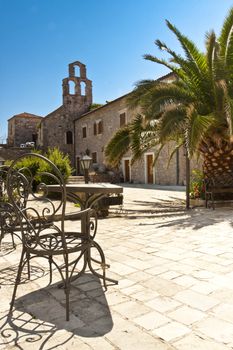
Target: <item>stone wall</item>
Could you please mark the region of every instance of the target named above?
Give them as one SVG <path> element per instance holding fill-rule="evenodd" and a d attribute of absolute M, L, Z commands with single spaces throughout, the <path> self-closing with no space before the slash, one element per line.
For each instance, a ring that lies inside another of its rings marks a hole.
<path fill-rule="evenodd" d="M 126 103 L 126 97 L 123 97 L 108 103 L 102 107 L 96 109 L 79 118 L 75 122 L 76 150 L 76 155 L 79 156 L 86 153 L 87 149 L 90 156 L 95 152 L 97 153 L 97 164 L 105 163 L 104 154 L 104 148 L 116 131 L 116 130 L 120 128 L 120 114 L 126 112 L 126 120 L 129 121 L 135 113 L 135 111 L 133 115 L 132 111 L 127 110 Z M 94 124 L 102 121 L 102 132 L 94 134 Z M 83 137 L 83 128 L 86 128 L 86 138 Z"/>
<path fill-rule="evenodd" d="M 127 96 L 115 100 L 105 105 L 82 116 L 75 121 L 76 149 L 76 155 L 80 157 L 87 152 L 91 157 L 96 151 L 97 164 L 105 164 L 104 151 L 104 147 L 109 141 L 116 131 L 116 130 L 120 128 L 120 114 L 125 113 L 127 122 L 129 122 L 140 110 L 134 111 L 127 108 L 126 100 Z M 181 151 L 179 155 L 179 161 L 175 154 L 168 165 L 168 160 L 173 149 L 174 145 L 168 144 L 162 151 L 154 167 L 154 183 L 164 185 L 183 185 L 185 180 L 185 159 Z M 131 176 L 130 181 L 136 183 L 143 183 L 147 182 L 146 175 L 146 160 L 144 155 L 132 165 L 130 170 Z M 95 134 L 94 129 L 94 124 L 100 121 L 102 121 L 103 126 L 103 130 L 101 134 Z M 122 172 L 124 172 L 124 167 L 123 163 L 125 159 L 131 159 L 132 155 L 128 153 L 124 155 L 121 167 Z M 86 127 L 86 137 L 83 139 L 82 129 Z M 154 154 L 154 150 L 146 152 Z"/>
<path fill-rule="evenodd" d="M 57 147 L 64 153 L 69 155 L 72 164 L 74 167 L 74 142 L 75 138 L 74 125 L 74 119 L 88 111 L 92 103 L 92 83 L 86 76 L 86 66 L 77 61 L 69 64 L 69 76 L 63 80 L 62 84 L 63 92 L 63 105 L 48 115 L 43 119 L 39 133 L 39 146 L 45 150 L 49 147 L 52 148 Z M 80 74 L 78 76 L 74 74 Z M 71 89 L 73 84 L 73 90 Z"/>
<path fill-rule="evenodd" d="M 4 147 L 3 147 L 0 147 L 0 156 L 4 161 L 9 160 L 13 160 L 22 155 L 26 153 L 31 152 L 31 149 L 23 148 Z"/>
<path fill-rule="evenodd" d="M 51 148 L 57 147 L 66 154 L 68 154 L 71 160 L 73 159 L 73 155 L 74 147 L 73 143 L 69 144 L 67 142 L 66 136 L 68 131 L 71 131 L 73 136 L 73 122 L 70 117 L 69 112 L 68 114 L 62 106 L 49 115 L 45 117 L 41 125 L 39 133 L 39 145 L 45 152 L 49 146 Z"/>
<path fill-rule="evenodd" d="M 97 163 L 101 165 L 106 163 L 104 156 L 104 148 L 114 134 L 120 127 L 120 114 L 125 113 L 127 122 L 129 122 L 140 110 L 134 111 L 128 109 L 126 104 L 127 96 L 125 96 L 107 104 L 82 116 L 75 121 L 76 148 L 75 152 L 77 156 L 81 158 L 86 152 L 91 156 L 96 152 Z M 154 172 L 153 181 L 155 184 L 166 185 L 184 185 L 186 175 L 184 151 L 180 150 L 175 154 L 174 154 L 168 165 L 170 155 L 174 148 L 174 144 L 170 143 L 164 147 L 154 166 Z M 155 150 L 151 149 L 131 166 L 130 171 L 130 181 L 134 183 L 147 183 L 146 166 L 146 154 L 155 154 Z M 94 125 L 100 121 L 102 121 L 103 129 L 102 133 L 95 135 L 94 129 Z M 124 174 L 124 161 L 127 159 L 132 159 L 132 154 L 129 152 L 124 155 L 120 169 Z M 191 170 L 194 168 L 201 168 L 201 162 L 198 163 L 194 158 L 191 162 Z M 84 139 L 82 129 L 86 127 L 86 136 Z"/>
<path fill-rule="evenodd" d="M 32 141 L 36 142 L 36 136 L 38 131 L 38 127 L 41 121 L 42 117 L 29 114 L 30 113 L 24 113 L 14 116 L 8 120 L 8 142 L 7 142 L 9 146 L 18 147 L 22 144 L 24 144 L 27 142 L 32 142 Z"/>

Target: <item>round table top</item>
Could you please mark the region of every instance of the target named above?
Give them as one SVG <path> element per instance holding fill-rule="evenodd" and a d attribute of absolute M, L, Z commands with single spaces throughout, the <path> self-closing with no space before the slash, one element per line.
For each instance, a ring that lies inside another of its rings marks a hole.
<path fill-rule="evenodd" d="M 123 193 L 123 187 L 122 187 L 118 185 L 107 183 L 89 183 L 87 184 L 66 184 L 66 188 L 67 192 L 71 192 L 75 193 L 79 192 L 90 193 Z M 47 187 L 52 190 L 57 191 L 55 190 L 59 191 L 60 186 L 58 185 L 48 185 Z"/>

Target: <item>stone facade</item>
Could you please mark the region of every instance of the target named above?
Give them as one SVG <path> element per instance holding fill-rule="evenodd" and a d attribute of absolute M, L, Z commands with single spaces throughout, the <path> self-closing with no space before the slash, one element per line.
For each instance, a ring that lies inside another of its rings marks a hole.
<path fill-rule="evenodd" d="M 12 147 L 6 145 L 2 145 L 1 147 L 0 145 L 0 165 L 2 165 L 5 161 L 9 160 L 13 160 L 22 155 L 25 153 L 31 152 L 31 149 L 26 148 Z"/>
<path fill-rule="evenodd" d="M 37 119 L 37 128 L 39 120 L 40 124 L 38 130 L 38 145 L 41 149 L 46 151 L 48 147 L 58 147 L 63 152 L 69 155 L 73 166 L 76 170 L 76 174 L 82 173 L 80 162 L 81 157 L 87 153 L 93 158 L 93 168 L 98 167 L 104 169 L 107 165 L 104 156 L 104 148 L 114 134 L 118 129 L 132 120 L 141 110 L 132 110 L 127 107 L 127 95 L 118 98 L 98 108 L 91 110 L 92 102 L 92 82 L 87 78 L 85 65 L 77 61 L 70 64 L 68 77 L 62 80 L 63 98 L 63 104 L 58 108 L 43 118 L 36 116 L 29 118 L 29 114 L 24 113 L 13 117 L 9 120 L 9 134 L 8 139 L 9 145 L 13 146 L 30 141 L 29 135 L 27 130 L 34 130 L 31 123 Z M 172 144 L 168 144 L 163 150 L 156 163 L 154 165 L 155 152 L 154 148 L 146 152 L 141 159 L 132 164 L 131 163 L 132 156 L 130 152 L 122 158 L 120 169 L 125 182 L 144 183 L 152 183 L 166 185 L 183 185 L 185 182 L 185 161 L 184 152 L 180 151 L 173 157 L 168 166 L 168 161 L 172 148 Z M 168 83 L 175 79 L 174 74 L 169 74 L 157 80 L 163 81 Z M 199 166 L 195 163 L 193 167 Z"/>
<path fill-rule="evenodd" d="M 100 166 L 103 164 L 107 166 L 104 156 L 104 148 L 114 134 L 121 126 L 121 118 L 124 113 L 126 123 L 132 120 L 139 111 L 127 108 L 127 94 L 105 105 L 87 113 L 79 117 L 75 120 L 75 133 L 76 137 L 75 148 L 76 159 L 75 164 L 78 174 L 81 170 L 80 159 L 86 152 L 93 158 L 93 162 Z M 146 152 L 141 159 L 131 164 L 132 155 L 130 152 L 124 155 L 121 162 L 120 169 L 123 175 L 124 181 L 138 183 L 153 183 L 163 185 L 184 185 L 185 181 L 185 160 L 184 151 L 181 150 L 174 155 L 169 164 L 168 161 L 171 153 L 174 148 L 172 144 L 168 144 L 162 151 L 156 163 L 154 165 L 155 149 L 152 149 Z M 194 161 L 192 164 L 192 168 L 200 166 Z M 101 128 L 100 133 L 98 127 L 101 123 Z M 169 80 L 169 77 L 164 78 Z"/>
<path fill-rule="evenodd" d="M 86 151 L 91 155 L 96 152 L 96 163 L 105 163 L 104 156 L 104 147 L 107 143 L 116 130 L 120 128 L 120 114 L 121 116 L 124 112 L 126 116 L 126 122 L 130 121 L 136 112 L 128 111 L 126 107 L 126 101 L 127 95 L 126 95 L 104 105 L 79 117 L 75 120 L 76 150 L 76 156 L 79 157 L 86 153 Z"/>
<path fill-rule="evenodd" d="M 92 83 L 86 76 L 86 66 L 77 61 L 69 64 L 69 76 L 63 80 L 63 105 L 48 115 L 42 120 L 39 132 L 39 144 L 41 148 L 45 150 L 49 147 L 58 147 L 63 152 L 69 155 L 73 165 L 74 155 L 74 142 L 75 138 L 74 129 L 74 121 L 76 118 L 89 110 L 92 103 Z"/>
<path fill-rule="evenodd" d="M 21 145 L 19 144 L 24 144 L 27 142 L 37 142 L 38 127 L 43 117 L 32 114 L 24 112 L 24 113 L 19 114 L 12 117 L 8 120 L 8 138 L 7 142 L 8 146 L 14 147 L 18 147 Z"/>

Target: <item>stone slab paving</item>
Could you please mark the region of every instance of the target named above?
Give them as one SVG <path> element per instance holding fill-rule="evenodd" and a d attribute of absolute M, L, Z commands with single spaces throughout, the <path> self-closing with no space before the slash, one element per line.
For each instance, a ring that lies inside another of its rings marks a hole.
<path fill-rule="evenodd" d="M 27 281 L 25 273 L 19 287 L 13 316 L 7 318 L 10 300 L 21 249 L 20 243 L 13 252 L 9 237 L 4 238 L 0 254 L 0 349 L 33 349 L 128 350 L 167 350 L 171 349 L 182 350 L 224 350 L 233 349 L 233 241 L 232 208 L 218 208 L 214 210 L 201 208 L 188 211 L 184 210 L 184 190 L 179 188 L 170 189 L 151 186 L 124 186 L 124 207 L 112 208 L 109 218 L 99 220 L 97 240 L 102 247 L 111 266 L 107 272 L 109 277 L 116 278 L 120 285 L 109 285 L 108 291 L 104 292 L 99 279 L 94 277 L 88 272 L 73 284 L 70 297 L 71 311 L 70 322 L 65 322 L 65 297 L 62 289 L 56 288 L 59 277 L 55 271 L 52 285 L 48 286 L 48 264 L 43 259 L 32 261 L 32 281 Z M 70 229 L 77 227 L 77 222 L 70 220 L 66 222 Z"/>

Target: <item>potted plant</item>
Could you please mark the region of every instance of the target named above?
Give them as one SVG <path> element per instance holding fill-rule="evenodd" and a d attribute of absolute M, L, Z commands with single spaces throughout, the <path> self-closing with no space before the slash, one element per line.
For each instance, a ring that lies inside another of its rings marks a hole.
<path fill-rule="evenodd" d="M 203 173 L 198 169 L 194 169 L 192 172 L 191 176 L 190 187 L 190 202 L 191 206 L 195 207 L 198 206 L 204 206 L 205 204 L 205 198 L 204 179 Z"/>

